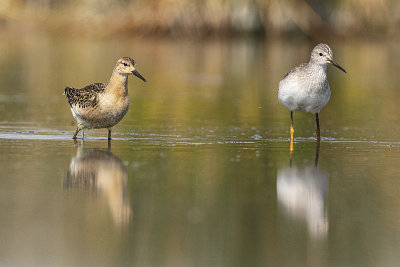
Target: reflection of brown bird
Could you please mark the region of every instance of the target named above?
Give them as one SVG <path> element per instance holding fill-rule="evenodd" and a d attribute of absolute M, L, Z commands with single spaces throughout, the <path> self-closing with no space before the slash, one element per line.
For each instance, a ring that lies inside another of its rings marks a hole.
<path fill-rule="evenodd" d="M 125 167 L 121 160 L 109 151 L 90 149 L 84 149 L 82 150 L 78 150 L 77 154 L 71 161 L 70 166 L 64 181 L 64 188 L 79 188 L 88 189 L 92 192 L 100 191 L 107 199 L 114 221 L 118 225 L 129 222 L 131 212 L 131 208 L 127 202 L 125 193 L 126 189 L 128 175 Z"/>
<path fill-rule="evenodd" d="M 77 122 L 77 128 L 73 138 L 76 139 L 78 132 L 87 128 L 108 128 L 108 139 L 111 139 L 111 130 L 124 116 L 127 112 L 129 107 L 129 100 L 127 83 L 128 75 L 133 74 L 144 81 L 146 81 L 135 68 L 136 64 L 134 60 L 128 57 L 123 57 L 117 61 L 110 79 L 108 83 L 95 83 L 87 86 L 81 89 L 77 89 L 66 87 L 64 92 L 70 105 L 73 116 Z"/>

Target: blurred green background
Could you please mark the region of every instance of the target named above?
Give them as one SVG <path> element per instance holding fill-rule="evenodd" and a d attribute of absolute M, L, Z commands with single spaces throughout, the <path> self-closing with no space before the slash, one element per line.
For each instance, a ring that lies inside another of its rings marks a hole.
<path fill-rule="evenodd" d="M 400 123 L 398 104 L 400 84 L 399 1 L 176 1 L 93 1 L 34 1 L 0 0 L 0 265 L 104 266 L 396 266 L 400 261 L 400 199 L 399 195 Z M 148 82 L 129 77 L 130 110 L 114 130 L 111 148 L 107 147 L 106 130 L 87 130 L 85 142 L 74 143 L 71 139 L 75 129 L 75 124 L 63 92 L 64 86 L 80 88 L 90 83 L 107 81 L 117 59 L 128 55 L 138 62 L 138 69 Z M 347 70 L 347 75 L 332 67 L 327 70 L 332 93 L 330 101 L 320 114 L 322 138 L 318 166 L 314 168 L 315 150 L 315 123 L 313 114 L 295 111 L 296 142 L 291 166 L 289 158 L 289 111 L 277 101 L 278 83 L 291 67 L 309 60 L 311 49 L 319 42 L 325 42 L 332 48 L 335 60 Z"/>

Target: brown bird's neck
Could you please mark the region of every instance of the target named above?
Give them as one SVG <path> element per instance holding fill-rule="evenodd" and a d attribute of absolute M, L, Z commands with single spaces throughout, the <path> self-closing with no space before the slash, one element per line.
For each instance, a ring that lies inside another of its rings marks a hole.
<path fill-rule="evenodd" d="M 110 79 L 106 87 L 107 93 L 110 93 L 118 95 L 123 97 L 128 95 L 128 86 L 127 88 L 128 75 L 118 73 L 118 71 L 114 70 Z"/>

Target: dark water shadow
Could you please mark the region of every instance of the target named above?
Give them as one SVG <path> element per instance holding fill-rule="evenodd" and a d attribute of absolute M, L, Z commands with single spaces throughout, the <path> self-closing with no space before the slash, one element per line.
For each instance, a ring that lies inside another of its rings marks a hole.
<path fill-rule="evenodd" d="M 327 214 L 325 204 L 329 186 L 327 175 L 319 170 L 318 165 L 320 147 L 320 143 L 317 139 L 316 145 L 314 165 L 305 166 L 299 167 L 294 164 L 292 156 L 295 156 L 295 150 L 289 157 L 289 167 L 285 168 L 279 169 L 277 173 L 277 199 L 280 207 L 290 218 L 294 218 L 298 221 L 305 221 L 307 226 L 310 237 L 318 239 L 323 239 L 327 236 L 329 227 Z"/>
<path fill-rule="evenodd" d="M 63 186 L 64 190 L 82 190 L 90 194 L 101 195 L 106 198 L 113 220 L 116 225 L 123 225 L 130 222 L 132 211 L 126 196 L 126 190 L 128 175 L 126 168 L 121 160 L 111 152 L 111 142 L 108 142 L 108 149 L 102 149 L 84 148 L 83 140 L 80 146 L 77 146 L 77 153 L 71 160 L 69 168 L 63 182 Z"/>

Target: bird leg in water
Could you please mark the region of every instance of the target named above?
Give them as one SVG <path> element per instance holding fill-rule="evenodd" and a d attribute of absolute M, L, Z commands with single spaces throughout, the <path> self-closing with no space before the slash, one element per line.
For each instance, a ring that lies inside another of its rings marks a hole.
<path fill-rule="evenodd" d="M 316 135 L 318 140 L 320 140 L 320 133 L 319 118 L 318 113 L 316 113 L 316 122 L 317 126 Z"/>
<path fill-rule="evenodd" d="M 316 144 L 315 160 L 315 167 L 318 167 L 319 151 L 320 151 L 320 139 L 317 139 Z"/>
<path fill-rule="evenodd" d="M 78 127 L 76 130 L 75 135 L 74 133 L 73 139 L 77 140 L 75 139 L 77 139 L 77 135 L 81 129 Z"/>
<path fill-rule="evenodd" d="M 111 140 L 111 129 L 113 128 L 108 128 L 108 140 Z"/>

